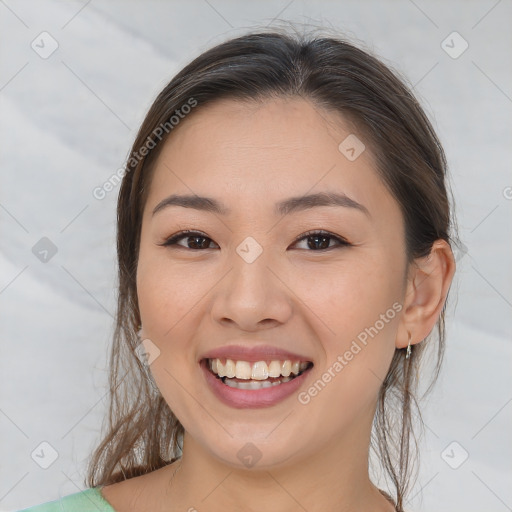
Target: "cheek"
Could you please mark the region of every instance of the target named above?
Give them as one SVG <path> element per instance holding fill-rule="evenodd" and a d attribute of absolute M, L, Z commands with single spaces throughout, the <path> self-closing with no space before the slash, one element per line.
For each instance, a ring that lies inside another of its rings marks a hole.
<path fill-rule="evenodd" d="M 363 255 L 346 261 L 341 265 L 326 267 L 319 266 L 313 271 L 302 272 L 293 278 L 294 286 L 294 291 L 303 302 L 323 323 L 326 331 L 333 339 L 342 343 L 355 337 L 361 330 L 374 324 L 393 304 L 400 296 L 400 281 L 395 274 L 395 270 L 382 260 L 378 262 L 374 259 Z"/>
<path fill-rule="evenodd" d="M 137 293 L 142 323 L 144 327 L 144 335 L 158 347 L 159 355 L 151 364 L 151 373 L 162 395 L 180 421 L 190 415 L 194 405 L 180 383 L 186 383 L 191 376 L 189 371 L 195 364 L 195 353 L 189 349 L 191 335 L 195 334 L 190 322 L 193 321 L 193 309 L 204 294 L 204 282 L 190 278 L 190 272 L 185 271 L 178 265 L 169 263 L 163 254 L 145 254 L 141 251 L 137 272 Z"/>
<path fill-rule="evenodd" d="M 204 295 L 207 284 L 206 276 L 200 274 L 175 263 L 171 264 L 163 254 L 147 258 L 141 255 L 137 272 L 137 293 L 142 321 L 147 335 L 151 334 L 158 339 L 165 338 L 169 334 L 179 329 L 179 323 L 189 314 L 200 299 Z"/>
<path fill-rule="evenodd" d="M 386 374 L 394 352 L 397 324 L 401 308 L 400 297 L 400 280 L 397 273 L 399 267 L 391 268 L 385 258 L 376 259 L 361 258 L 351 261 L 350 269 L 346 268 L 330 269 L 328 273 L 316 272 L 301 281 L 300 289 L 297 294 L 314 314 L 317 334 L 324 333 L 321 338 L 326 360 L 321 362 L 320 374 L 329 373 L 324 378 L 334 385 L 328 385 L 331 391 L 323 394 L 323 400 L 336 400 L 341 404 L 351 404 L 355 399 L 368 403 L 373 400 Z"/>

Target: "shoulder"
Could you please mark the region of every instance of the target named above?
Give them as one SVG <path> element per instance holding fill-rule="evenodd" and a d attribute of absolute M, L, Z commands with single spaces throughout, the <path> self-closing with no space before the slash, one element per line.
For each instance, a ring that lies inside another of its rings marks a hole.
<path fill-rule="evenodd" d="M 103 497 L 98 487 L 90 488 L 80 492 L 65 496 L 57 500 L 45 503 L 21 510 L 20 512 L 116 512 Z"/>

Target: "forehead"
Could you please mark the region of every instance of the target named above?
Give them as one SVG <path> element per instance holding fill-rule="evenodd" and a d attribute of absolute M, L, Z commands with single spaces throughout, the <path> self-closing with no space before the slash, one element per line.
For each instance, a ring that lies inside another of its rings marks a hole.
<path fill-rule="evenodd" d="M 377 214 L 388 208 L 397 210 L 398 206 L 378 177 L 373 158 L 367 146 L 357 158 L 349 159 L 343 151 L 346 147 L 345 141 L 362 144 L 354 148 L 359 152 L 365 139 L 346 119 L 300 98 L 278 98 L 260 102 L 220 100 L 203 107 L 199 107 L 175 129 L 165 143 L 155 165 L 147 206 L 151 209 L 168 194 L 192 194 L 218 198 L 236 215 L 238 211 L 264 208 L 268 202 L 272 206 L 284 198 L 326 191 L 345 194 Z"/>

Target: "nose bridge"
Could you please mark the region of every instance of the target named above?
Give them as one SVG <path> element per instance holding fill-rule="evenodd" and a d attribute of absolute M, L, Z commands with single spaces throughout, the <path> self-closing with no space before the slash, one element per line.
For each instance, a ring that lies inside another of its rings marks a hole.
<path fill-rule="evenodd" d="M 265 249 L 255 238 L 248 236 L 238 245 L 229 257 L 230 270 L 215 299 L 213 311 L 216 320 L 230 319 L 244 328 L 256 327 L 259 322 L 271 319 L 283 323 L 291 312 L 289 298 L 286 294 L 285 287 L 272 270 L 271 251 Z"/>

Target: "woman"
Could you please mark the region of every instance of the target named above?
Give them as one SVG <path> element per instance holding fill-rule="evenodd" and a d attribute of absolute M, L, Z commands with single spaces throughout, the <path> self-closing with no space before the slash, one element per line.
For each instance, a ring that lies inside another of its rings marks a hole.
<path fill-rule="evenodd" d="M 412 418 L 418 380 L 429 376 L 419 369 L 423 356 L 433 359 L 435 380 L 444 350 L 444 309 L 455 269 L 450 230 L 455 228 L 447 195 L 445 155 L 430 123 L 408 88 L 380 60 L 338 38 L 262 32 L 235 38 L 206 51 L 177 74 L 158 96 L 142 124 L 126 165 L 118 203 L 119 290 L 117 323 L 111 357 L 111 404 L 106 435 L 91 459 L 86 491 L 29 510 L 150 510 L 155 511 L 306 510 L 402 511 L 413 480 L 415 441 Z M 393 498 L 370 480 L 370 448 L 374 448 L 393 488 Z M 429 339 L 437 327 L 437 345 Z"/>

